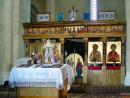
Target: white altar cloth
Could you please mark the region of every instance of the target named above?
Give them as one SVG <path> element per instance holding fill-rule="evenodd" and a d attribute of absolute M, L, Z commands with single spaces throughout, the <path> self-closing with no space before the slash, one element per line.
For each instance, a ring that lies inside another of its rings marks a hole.
<path fill-rule="evenodd" d="M 64 64 L 62 67 L 58 68 L 43 68 L 40 66 L 41 67 L 36 67 L 36 65 L 33 65 L 29 67 L 16 67 L 12 68 L 11 73 L 10 71 L 9 82 L 11 86 L 12 87 L 55 87 L 59 89 L 62 89 L 64 85 L 64 80 L 67 79 L 68 79 L 69 84 L 73 83 L 72 82 L 72 80 L 73 76 L 74 76 L 72 67 L 70 65 Z"/>

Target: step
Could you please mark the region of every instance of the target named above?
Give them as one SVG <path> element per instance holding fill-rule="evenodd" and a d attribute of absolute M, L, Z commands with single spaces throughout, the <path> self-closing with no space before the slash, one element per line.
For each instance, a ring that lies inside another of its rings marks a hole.
<path fill-rule="evenodd" d="M 11 92 L 15 92 L 16 88 L 14 88 L 8 87 L 10 88 L 4 87 L 0 85 L 0 92 L 3 91 L 8 91 L 9 90 Z"/>
<path fill-rule="evenodd" d="M 120 93 L 128 93 L 130 91 L 130 87 L 120 86 L 95 86 L 84 84 L 81 82 L 74 82 L 71 87 L 69 91 L 69 92 L 73 92 L 71 93 L 76 92 L 91 93 L 93 92 L 98 93 L 115 93 L 113 94 Z"/>
<path fill-rule="evenodd" d="M 5 91 L 15 92 L 17 90 L 13 88 L 0 88 L 0 92 Z"/>
<path fill-rule="evenodd" d="M 10 97 L 14 97 L 15 98 L 16 97 L 16 93 L 14 92 L 0 92 L 0 98 L 7 97 L 8 97 L 9 94 Z"/>

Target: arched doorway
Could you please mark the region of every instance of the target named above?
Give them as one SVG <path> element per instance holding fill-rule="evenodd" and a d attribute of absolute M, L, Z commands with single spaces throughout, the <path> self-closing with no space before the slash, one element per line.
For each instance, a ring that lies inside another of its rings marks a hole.
<path fill-rule="evenodd" d="M 82 70 L 83 72 L 83 68 L 81 70 L 77 71 L 77 67 L 78 59 L 81 63 L 82 68 L 84 63 L 85 51 L 85 44 L 83 40 L 84 39 L 76 38 L 78 39 L 74 38 L 72 39 L 65 39 L 64 49 L 65 53 L 65 62 L 72 66 L 74 71 L 75 76 L 75 80 L 82 80 L 83 76 L 82 78 L 83 75 Z M 79 76 L 79 74 L 80 72 L 81 74 L 80 75 L 82 76 Z"/>

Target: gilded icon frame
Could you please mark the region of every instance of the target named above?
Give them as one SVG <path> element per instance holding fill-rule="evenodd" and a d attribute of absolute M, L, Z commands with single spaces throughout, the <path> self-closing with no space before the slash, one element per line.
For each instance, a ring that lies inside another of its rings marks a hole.
<path fill-rule="evenodd" d="M 99 64 L 97 63 L 101 64 L 103 61 L 103 55 L 102 57 L 103 53 L 103 43 L 101 42 L 88 42 L 88 64 L 89 64 L 93 63 L 91 64 L 95 63 Z M 93 50 L 93 45 L 95 45 L 95 43 L 98 47 L 98 49 L 96 49 L 100 52 L 101 60 L 99 61 L 92 61 L 90 60 L 90 56 Z"/>
<path fill-rule="evenodd" d="M 106 57 L 106 63 L 121 63 L 121 55 L 122 57 L 121 52 L 121 41 L 110 41 L 112 42 L 107 42 L 107 46 Z M 111 47 L 113 44 L 116 45 L 116 49 L 115 50 L 119 56 L 119 61 L 118 62 L 114 62 L 108 61 L 108 55 L 111 50 Z"/>

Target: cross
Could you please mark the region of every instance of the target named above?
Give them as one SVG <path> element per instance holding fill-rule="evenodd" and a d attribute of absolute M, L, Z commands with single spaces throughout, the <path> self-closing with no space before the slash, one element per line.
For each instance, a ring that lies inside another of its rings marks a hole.
<path fill-rule="evenodd" d="M 71 21 L 75 21 L 76 19 L 76 14 L 78 11 L 77 9 L 76 11 L 73 4 L 72 9 L 73 10 L 69 10 L 69 20 Z"/>
<path fill-rule="evenodd" d="M 72 10 L 70 10 L 69 9 L 69 14 L 71 11 L 75 12 L 78 12 L 78 10 L 75 10 L 74 4 L 72 7 Z"/>

